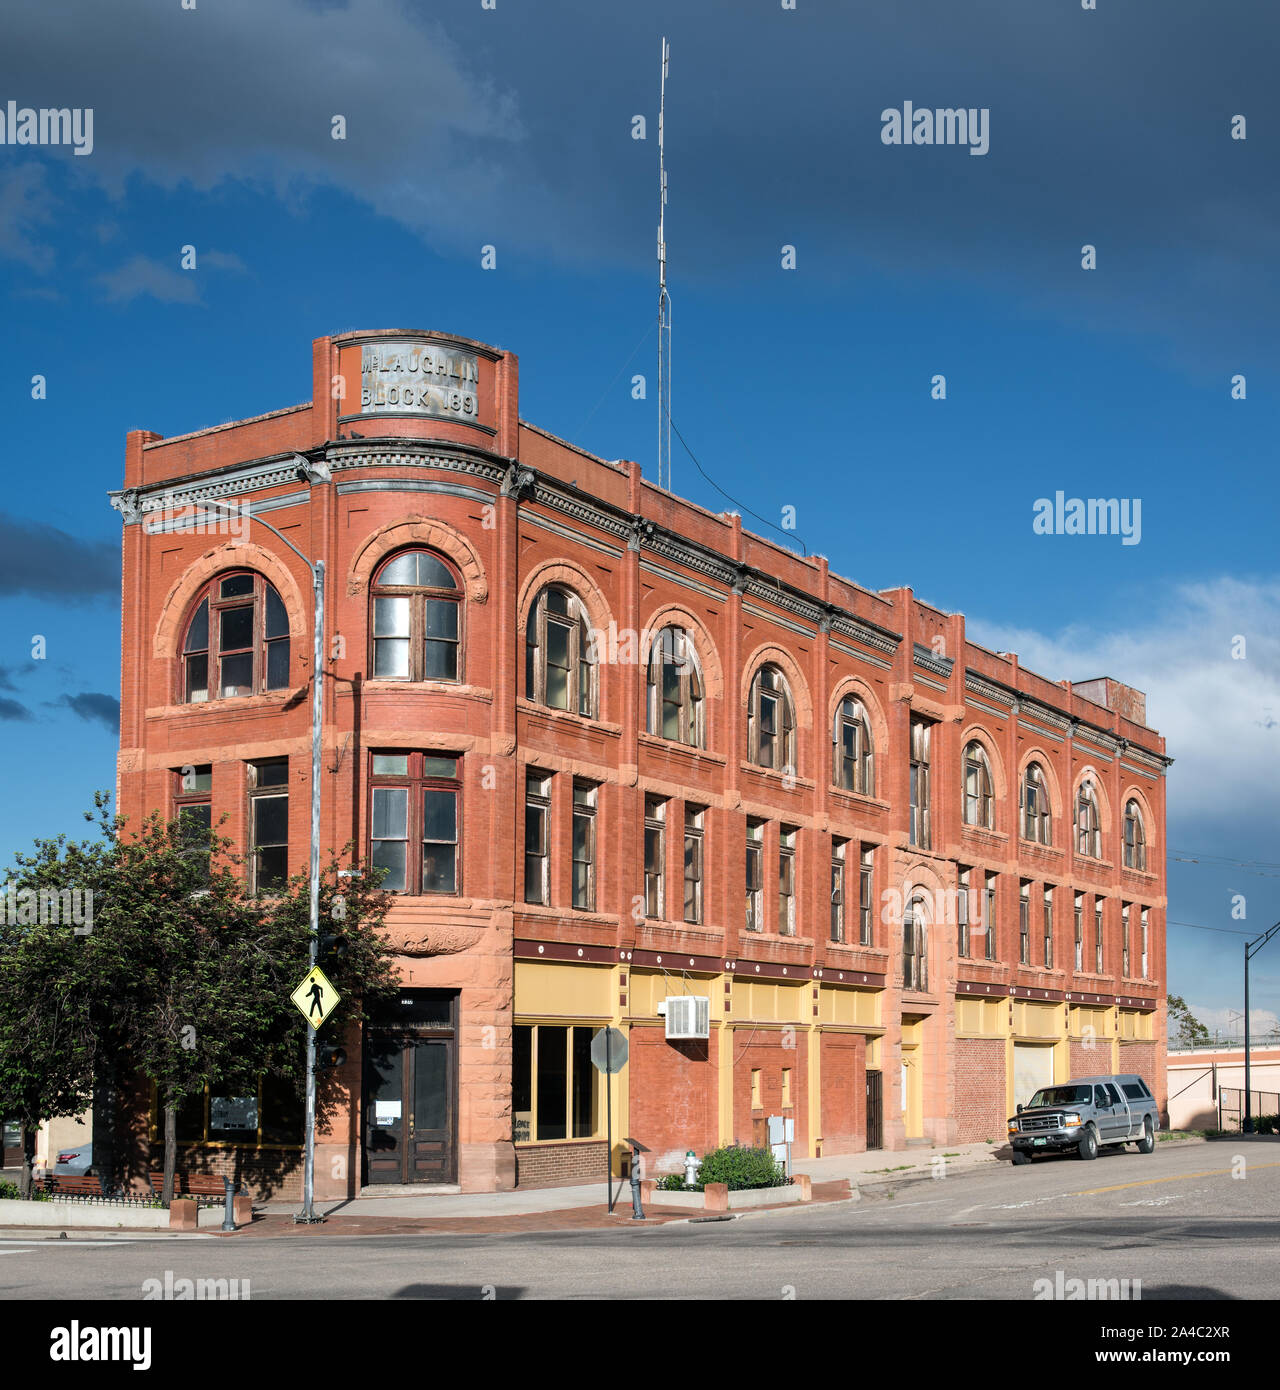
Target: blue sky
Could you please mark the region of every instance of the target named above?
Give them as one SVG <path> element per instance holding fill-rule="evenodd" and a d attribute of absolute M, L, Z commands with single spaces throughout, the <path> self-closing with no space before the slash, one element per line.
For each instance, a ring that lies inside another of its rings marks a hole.
<path fill-rule="evenodd" d="M 0 146 L 0 387 L 9 486 L 0 500 L 0 851 L 76 825 L 93 789 L 114 783 L 119 524 L 105 497 L 121 480 L 126 429 L 179 433 L 295 403 L 310 394 L 310 339 L 355 327 L 440 327 L 518 352 L 523 416 L 596 452 L 654 466 L 656 96 L 659 35 L 669 34 L 667 229 L 674 325 L 674 420 L 708 473 L 743 509 L 775 523 L 794 506 L 799 540 L 868 588 L 910 583 L 920 597 L 968 616 L 971 635 L 1057 679 L 1110 673 L 1147 691 L 1150 717 L 1170 741 L 1170 919 L 1224 930 L 1170 927 L 1170 986 L 1222 1027 L 1240 1006 L 1240 935 L 1280 918 L 1280 866 L 1205 864 L 1204 855 L 1276 864 L 1280 582 L 1275 567 L 1277 394 L 1277 17 L 1253 4 L 1100 0 L 1096 12 L 1046 0 L 908 0 L 878 8 L 713 0 L 621 7 L 566 0 L 536 6 L 225 0 L 197 5 L 48 1 L 7 19 L 0 102 L 94 108 L 94 150 Z M 1033 502 L 1055 493 L 1142 499 L 1142 541 L 1033 534 Z M 990 150 L 882 144 L 881 111 L 903 106 L 987 108 Z M 1260 1023 L 1273 1023 L 1280 1004 L 1280 945 L 1254 971 Z M 729 505 L 675 445 L 675 489 L 717 511 Z M 632 399 L 634 373 L 648 376 L 649 399 Z M 1084 244 L 1097 246 L 1097 270 L 1080 269 Z M 1246 894 L 1246 921 L 1229 916 L 1234 893 Z M 497 248 L 496 269 L 480 269 L 481 246 Z M 647 117 L 648 140 L 632 139 L 633 115 Z M 179 268 L 185 244 L 197 247 L 197 269 Z"/>

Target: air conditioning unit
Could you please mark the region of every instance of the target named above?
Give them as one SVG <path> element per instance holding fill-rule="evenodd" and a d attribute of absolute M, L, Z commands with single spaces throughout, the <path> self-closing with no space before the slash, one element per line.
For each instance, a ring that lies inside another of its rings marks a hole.
<path fill-rule="evenodd" d="M 709 1039 L 709 996 L 682 995 L 666 997 L 665 1002 L 665 1036 L 668 1040 L 699 1039 Z"/>

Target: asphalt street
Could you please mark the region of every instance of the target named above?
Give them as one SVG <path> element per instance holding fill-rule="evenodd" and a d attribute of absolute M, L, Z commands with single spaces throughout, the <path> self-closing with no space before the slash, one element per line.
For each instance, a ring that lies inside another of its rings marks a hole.
<path fill-rule="evenodd" d="M 250 1299 L 886 1299 L 1035 1299 L 1058 1279 L 1140 1281 L 1141 1299 L 1272 1299 L 1280 1285 L 1280 1147 L 1217 1143 L 1157 1150 L 1152 1156 L 1113 1151 L 1088 1164 L 1072 1156 L 1015 1169 L 1006 1163 L 906 1183 L 889 1174 L 860 1201 L 721 1220 L 557 1234 L 340 1236 L 326 1233 L 282 1237 L 6 1238 L 0 1241 L 0 1298 L 142 1299 L 148 1280 L 230 1280 L 249 1281 Z"/>

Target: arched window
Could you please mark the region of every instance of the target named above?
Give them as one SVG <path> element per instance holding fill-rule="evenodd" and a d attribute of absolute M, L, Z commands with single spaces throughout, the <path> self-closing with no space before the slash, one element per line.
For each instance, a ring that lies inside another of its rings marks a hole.
<path fill-rule="evenodd" d="M 748 756 L 750 761 L 758 765 L 780 771 L 795 768 L 795 723 L 793 702 L 784 676 L 776 666 L 766 665 L 757 672 L 751 684 L 748 713 Z"/>
<path fill-rule="evenodd" d="M 416 681 L 433 680 L 454 681 L 459 679 L 459 631 L 460 585 L 451 567 L 436 555 L 424 550 L 402 551 L 383 563 L 375 575 L 372 587 L 373 679 Z"/>
<path fill-rule="evenodd" d="M 691 635 L 682 628 L 667 625 L 655 637 L 650 651 L 647 670 L 647 732 L 696 747 L 705 747 L 703 684 Z"/>
<path fill-rule="evenodd" d="M 526 628 L 525 688 L 527 699 L 548 707 L 591 717 L 596 715 L 597 683 L 589 627 L 584 606 L 574 593 L 560 586 L 549 586 L 541 591 L 530 611 Z"/>
<path fill-rule="evenodd" d="M 986 751 L 978 741 L 971 741 L 964 749 L 964 796 L 963 813 L 965 825 L 987 829 L 994 829 L 994 802 L 992 776 Z"/>
<path fill-rule="evenodd" d="M 833 782 L 840 788 L 870 796 L 874 794 L 874 755 L 870 724 L 865 708 L 857 698 L 849 697 L 843 700 L 837 709 L 833 732 Z"/>
<path fill-rule="evenodd" d="M 1124 867 L 1141 871 L 1146 871 L 1146 842 L 1144 825 L 1140 807 L 1136 799 L 1131 799 L 1126 803 L 1124 817 Z"/>
<path fill-rule="evenodd" d="M 1051 816 L 1049 796 L 1044 774 L 1039 764 L 1033 762 L 1028 765 L 1024 774 L 1022 790 L 1023 834 L 1026 839 L 1045 845 L 1051 845 Z"/>
<path fill-rule="evenodd" d="M 1081 783 L 1077 796 L 1076 814 L 1077 836 L 1077 854 L 1091 858 L 1101 858 L 1101 846 L 1100 821 L 1096 794 L 1092 781 L 1087 779 Z"/>
<path fill-rule="evenodd" d="M 218 575 L 199 593 L 182 645 L 183 702 L 196 703 L 218 698 L 233 698 L 289 687 L 290 641 L 288 615 L 276 590 L 263 576 L 245 570 Z"/>
<path fill-rule="evenodd" d="M 914 896 L 903 917 L 903 989 L 924 992 L 928 990 L 927 969 L 928 939 L 926 906 L 923 897 Z"/>

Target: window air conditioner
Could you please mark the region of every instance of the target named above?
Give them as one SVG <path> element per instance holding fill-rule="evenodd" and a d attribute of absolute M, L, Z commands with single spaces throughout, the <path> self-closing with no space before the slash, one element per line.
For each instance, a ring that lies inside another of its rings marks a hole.
<path fill-rule="evenodd" d="M 665 1035 L 668 1040 L 699 1039 L 709 1039 L 709 996 L 682 995 L 668 997 L 665 1001 Z"/>

